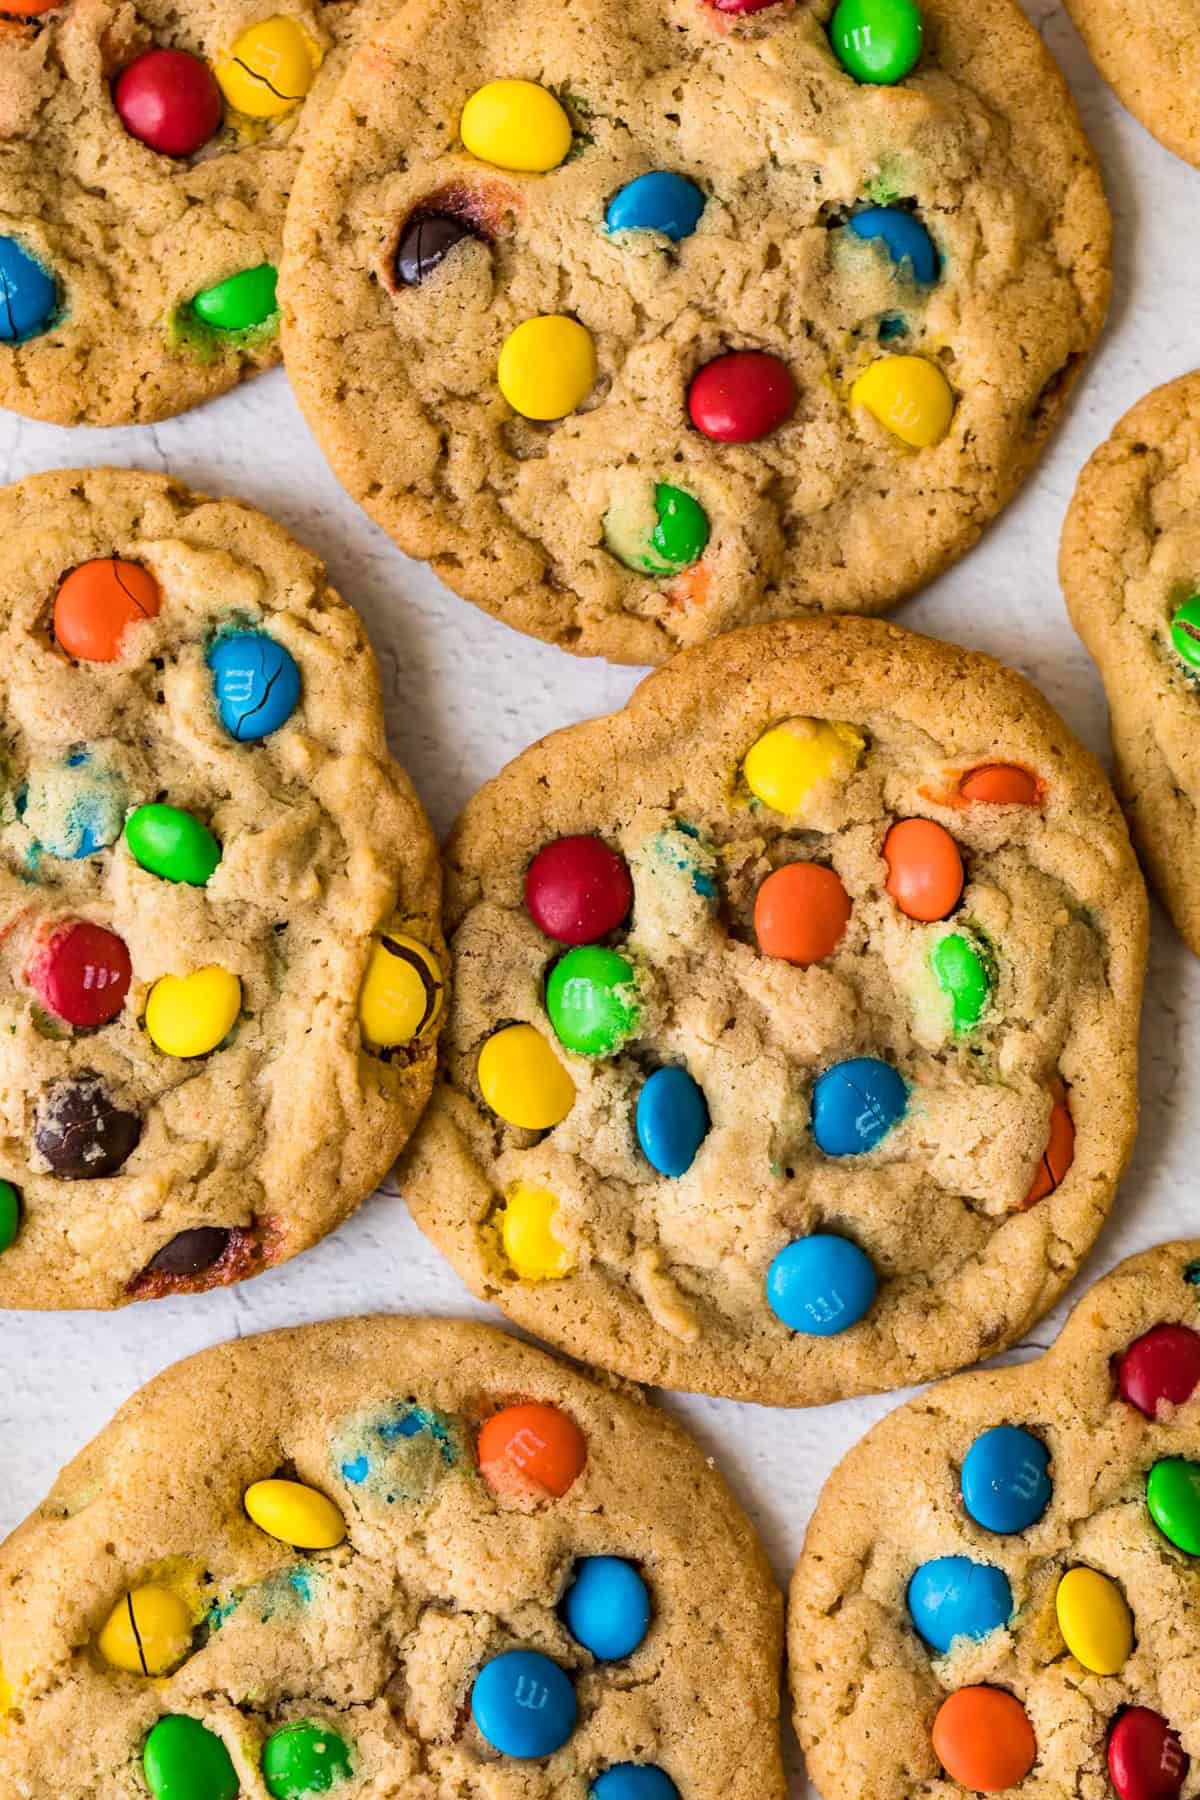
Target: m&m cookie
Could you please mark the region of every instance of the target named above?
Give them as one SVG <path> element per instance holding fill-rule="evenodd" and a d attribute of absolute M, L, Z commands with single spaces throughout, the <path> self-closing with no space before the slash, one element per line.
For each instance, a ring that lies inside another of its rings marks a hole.
<path fill-rule="evenodd" d="M 1200 713 L 1200 372 L 1155 389 L 1128 412 L 1082 471 L 1063 529 L 1059 573 L 1072 622 L 1098 665 L 1108 700 L 1118 787 L 1139 852 L 1180 933 L 1193 951 L 1200 955 L 1200 773 L 1194 753 L 1195 726 Z"/>
<path fill-rule="evenodd" d="M 0 1085 L 0 1307 L 96 1307 L 225 1285 L 302 1251 L 340 1223 L 386 1174 L 430 1093 L 448 976 L 438 917 L 440 882 L 434 837 L 406 776 L 387 754 L 378 670 L 358 616 L 330 586 L 324 566 L 269 519 L 240 503 L 205 499 L 155 474 L 87 469 L 35 477 L 0 492 Z"/>
<path fill-rule="evenodd" d="M 192 2 L 29 0 L 9 8 L 0 42 L 0 89 L 4 93 L 0 170 L 0 406 L 61 424 L 109 425 L 160 419 L 206 400 L 278 359 L 279 313 L 276 290 L 284 210 L 304 138 L 341 72 L 351 40 L 389 10 L 383 0 L 286 0 L 276 9 L 229 0 L 203 7 Z"/>
<path fill-rule="evenodd" d="M 330 1793 L 342 1800 L 383 1800 L 383 1796 L 579 1795 L 579 1800 L 786 1800 L 779 1739 L 782 1602 L 761 1547 L 712 1460 L 665 1414 L 492 1329 L 459 1322 L 380 1317 L 304 1327 L 219 1346 L 170 1369 L 133 1398 L 61 1475 L 44 1503 L 0 1549 L 0 1783 L 26 1800 L 297 1800 Z"/>
<path fill-rule="evenodd" d="M 1110 223 L 1097 171 L 1069 95 L 1040 38 L 1013 0 L 749 0 L 512 0 L 419 0 L 398 9 L 356 56 L 311 139 L 289 209 L 280 286 L 289 377 L 341 481 L 406 552 L 427 559 L 450 587 L 516 627 L 582 654 L 650 664 L 736 625 L 815 612 L 882 612 L 967 550 L 1032 466 L 1099 331 L 1108 296 Z"/>
<path fill-rule="evenodd" d="M 1067 0 L 1067 9 L 1100 72 L 1125 107 L 1169 150 L 1200 168 L 1200 45 L 1197 41 L 1196 19 L 1187 0 L 1164 0 L 1150 13 L 1137 11 L 1124 0 Z"/>
<path fill-rule="evenodd" d="M 911 1800 L 914 1795 L 1016 1794 L 1049 1800 L 1171 1800 L 1194 1793 L 1200 1728 L 1195 1666 L 1197 1556 L 1200 1548 L 1200 1241 L 1166 1245 L 1124 1262 L 1083 1297 L 1049 1352 L 1019 1367 L 964 1375 L 933 1388 L 877 1425 L 826 1481 L 792 1585 L 789 1618 L 790 1672 L 797 1730 L 820 1800 Z"/>
<path fill-rule="evenodd" d="M 1137 1021 L 1146 941 L 1146 899 L 1120 813 L 1099 769 L 1032 687 L 994 661 L 875 622 L 839 619 L 746 628 L 677 658 L 613 716 L 561 731 L 520 756 L 471 801 L 448 841 L 445 925 L 456 967 L 434 1099 L 402 1166 L 410 1210 L 475 1291 L 572 1354 L 640 1380 L 795 1406 L 945 1374 L 1017 1339 L 1061 1292 L 1102 1224 L 1134 1137 Z"/>

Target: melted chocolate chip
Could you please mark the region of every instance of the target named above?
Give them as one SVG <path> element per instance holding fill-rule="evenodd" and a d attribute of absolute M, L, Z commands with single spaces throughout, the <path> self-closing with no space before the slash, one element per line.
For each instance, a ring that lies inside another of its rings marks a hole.
<path fill-rule="evenodd" d="M 105 1090 L 99 1077 L 85 1072 L 76 1078 L 55 1081 L 46 1092 L 35 1126 L 35 1145 L 56 1176 L 68 1180 L 93 1179 L 111 1175 L 121 1168 L 139 1142 L 142 1126 L 138 1115 L 120 1109 Z"/>
<path fill-rule="evenodd" d="M 411 217 L 402 234 L 395 258 L 395 269 L 398 280 L 405 286 L 418 286 L 436 270 L 455 246 L 467 238 L 480 238 L 481 234 L 468 220 L 445 213 L 424 213 Z"/>
<path fill-rule="evenodd" d="M 205 1226 L 186 1230 L 177 1234 L 156 1253 L 147 1266 L 150 1270 L 167 1275 L 193 1276 L 209 1269 L 219 1261 L 229 1246 L 232 1234 L 228 1228 Z"/>

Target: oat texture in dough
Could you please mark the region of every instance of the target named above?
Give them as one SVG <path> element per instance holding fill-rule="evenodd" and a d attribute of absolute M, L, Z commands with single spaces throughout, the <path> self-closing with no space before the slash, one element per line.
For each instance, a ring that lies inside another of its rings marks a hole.
<path fill-rule="evenodd" d="M 360 619 L 330 586 L 324 566 L 263 514 L 235 501 L 205 499 L 156 474 L 98 469 L 38 476 L 0 492 L 0 673 L 3 775 L 0 790 L 0 1306 L 111 1307 L 133 1299 L 224 1285 L 302 1251 L 340 1223 L 386 1174 L 430 1092 L 444 984 L 436 845 L 415 793 L 386 748 L 378 671 Z"/>
<path fill-rule="evenodd" d="M 1146 897 L 1119 810 L 1099 768 L 1030 685 L 989 659 L 878 622 L 835 619 L 747 628 L 681 657 L 641 685 L 623 712 L 559 732 L 519 757 L 471 801 L 447 842 L 445 924 L 456 972 L 434 1099 L 400 1169 L 412 1212 L 476 1292 L 544 1339 L 633 1378 L 767 1402 L 804 1405 L 944 1374 L 1014 1341 L 1061 1293 L 1103 1222 L 1134 1137 L 1136 1036 L 1146 937 Z"/>

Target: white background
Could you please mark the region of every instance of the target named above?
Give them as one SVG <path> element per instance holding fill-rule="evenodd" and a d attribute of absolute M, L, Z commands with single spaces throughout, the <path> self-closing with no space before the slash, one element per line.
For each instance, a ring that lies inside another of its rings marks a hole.
<path fill-rule="evenodd" d="M 382 668 L 392 749 L 413 776 L 440 834 L 476 787 L 541 733 L 621 706 L 638 674 L 578 660 L 511 632 L 446 591 L 426 569 L 405 559 L 337 487 L 292 399 L 284 372 L 277 370 L 207 407 L 157 427 L 70 431 L 0 416 L 0 481 L 47 469 L 109 463 L 165 470 L 201 491 L 239 496 L 276 515 L 327 561 L 337 587 L 365 616 Z M 1164 151 L 1124 112 L 1098 79 L 1062 9 L 1041 0 L 1034 17 L 1069 78 L 1101 160 L 1116 224 L 1115 294 L 1109 327 L 1058 436 L 1022 495 L 974 553 L 897 615 L 910 626 L 991 652 L 1032 677 L 1088 745 L 1108 759 L 1103 698 L 1098 678 L 1068 622 L 1056 581 L 1056 543 L 1076 474 L 1122 413 L 1147 390 L 1195 365 L 1200 280 L 1200 175 Z M 396 1192 L 383 1191 L 338 1233 L 304 1257 L 249 1284 L 198 1298 L 138 1305 L 117 1314 L 11 1314 L 0 1317 L 0 1530 L 8 1531 L 42 1498 L 60 1466 L 101 1427 L 124 1397 L 171 1361 L 228 1337 L 308 1320 L 382 1309 L 499 1317 L 476 1303 L 410 1221 Z M 1200 1053 L 1200 1018 L 1190 1021 L 1200 971 L 1156 907 L 1143 1029 L 1142 1124 L 1138 1149 L 1107 1228 L 1075 1291 L 1132 1251 L 1200 1228 L 1200 1106 L 1189 1124 L 1190 1076 Z M 837 1460 L 896 1400 L 894 1395 L 804 1412 L 782 1412 L 692 1397 L 670 1398 L 720 1464 L 765 1537 L 781 1583 L 789 1576 L 819 1487 Z M 1049 1343 L 1062 1312 L 1033 1334 L 1036 1345 Z"/>

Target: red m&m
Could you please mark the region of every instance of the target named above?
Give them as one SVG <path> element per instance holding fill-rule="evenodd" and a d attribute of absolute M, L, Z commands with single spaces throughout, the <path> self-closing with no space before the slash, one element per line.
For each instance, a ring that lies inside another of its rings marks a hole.
<path fill-rule="evenodd" d="M 1023 1204 L 1023 1209 L 1027 1209 L 1053 1193 L 1064 1179 L 1073 1162 L 1075 1134 L 1072 1118 L 1066 1101 L 1061 1098 L 1055 1101 L 1051 1114 L 1047 1144 L 1030 1189 Z"/>
<path fill-rule="evenodd" d="M 1200 1333 L 1183 1325 L 1160 1324 L 1136 1339 L 1126 1350 L 1119 1365 L 1118 1384 L 1122 1397 L 1149 1418 L 1155 1418 L 1161 1401 L 1177 1407 L 1189 1400 L 1200 1381 Z"/>
<path fill-rule="evenodd" d="M 796 404 L 796 388 L 789 369 L 778 357 L 764 352 L 729 352 L 702 367 L 689 386 L 687 405 L 693 425 L 707 437 L 721 442 L 746 443 L 761 439 L 780 427 L 789 418 Z"/>
<path fill-rule="evenodd" d="M 1107 1754 L 1109 1773 L 1119 1800 L 1174 1800 L 1181 1790 L 1190 1763 L 1176 1732 L 1172 1731 L 1163 1717 L 1149 1708 L 1131 1707 L 1119 1716 L 1109 1736 Z"/>
<path fill-rule="evenodd" d="M 946 918 L 957 904 L 964 884 L 964 872 L 961 856 L 951 834 L 935 821 L 921 818 L 899 820 L 889 831 L 883 845 L 883 855 L 888 867 L 886 890 L 906 916 L 922 922 L 934 922 Z"/>
<path fill-rule="evenodd" d="M 34 958 L 28 970 L 28 980 L 49 1012 L 77 1028 L 95 1027 L 112 1021 L 122 1010 L 132 977 L 129 951 L 120 937 L 103 927 L 87 921 L 70 921 L 56 929 Z"/>
<path fill-rule="evenodd" d="M 63 581 L 56 597 L 53 619 L 55 638 L 68 655 L 83 661 L 112 662 L 121 658 L 126 631 L 137 622 L 158 615 L 162 602 L 157 582 L 146 567 L 115 557 L 94 559 L 78 566 Z"/>
<path fill-rule="evenodd" d="M 223 108 L 220 90 L 212 70 L 202 60 L 182 50 L 157 49 L 146 52 L 127 66 L 117 78 L 113 92 L 115 108 L 126 131 L 153 150 L 175 158 L 195 154 L 220 128 Z"/>
<path fill-rule="evenodd" d="M 616 930 L 627 919 L 633 900 L 632 884 L 625 859 L 596 836 L 578 835 L 561 838 L 542 847 L 529 866 L 525 883 L 525 904 L 532 919 L 546 935 L 562 943 L 575 946 L 588 945 Z"/>
<path fill-rule="evenodd" d="M 711 0 L 715 10 L 726 15 L 743 15 L 755 13 L 777 3 L 777 0 Z"/>

